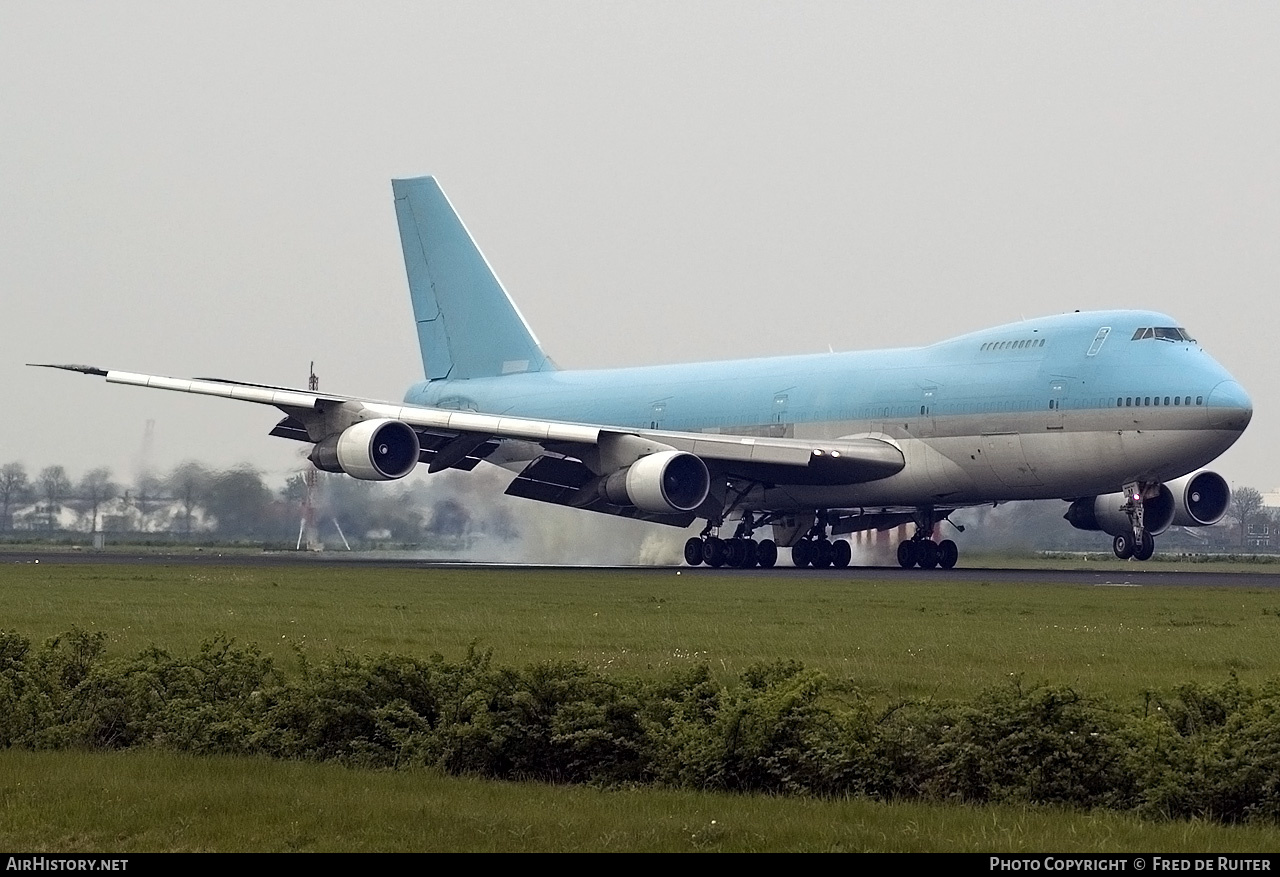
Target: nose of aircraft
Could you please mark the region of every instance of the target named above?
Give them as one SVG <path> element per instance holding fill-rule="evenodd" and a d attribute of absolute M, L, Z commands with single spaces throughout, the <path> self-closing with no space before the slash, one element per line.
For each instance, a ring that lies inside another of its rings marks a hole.
<path fill-rule="evenodd" d="M 1216 385 L 1207 398 L 1207 414 L 1211 428 L 1241 431 L 1249 424 L 1253 412 L 1251 399 L 1242 386 L 1234 380 L 1225 380 Z"/>

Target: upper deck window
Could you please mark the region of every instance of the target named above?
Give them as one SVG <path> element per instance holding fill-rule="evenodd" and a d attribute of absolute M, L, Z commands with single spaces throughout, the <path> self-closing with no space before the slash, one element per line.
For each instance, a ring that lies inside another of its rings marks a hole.
<path fill-rule="evenodd" d="M 981 345 L 980 350 L 987 351 L 992 350 L 996 350 L 1036 348 L 1045 346 L 1045 338 L 1029 339 L 998 341 L 987 342 Z"/>

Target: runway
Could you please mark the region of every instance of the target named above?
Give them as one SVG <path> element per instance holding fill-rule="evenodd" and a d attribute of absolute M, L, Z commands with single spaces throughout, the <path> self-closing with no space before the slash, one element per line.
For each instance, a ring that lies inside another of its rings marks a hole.
<path fill-rule="evenodd" d="M 499 564 L 433 559 L 393 552 L 327 552 L 323 553 L 220 551 L 213 549 L 167 553 L 159 551 L 136 552 L 120 550 L 102 552 L 59 550 L 28 550 L 0 553 L 0 564 L 114 564 L 271 567 L 276 566 L 349 566 L 518 572 L 536 569 L 582 570 L 650 576 L 682 575 L 692 581 L 702 577 L 776 578 L 780 586 L 799 580 L 847 581 L 852 585 L 869 582 L 882 583 L 921 581 L 963 584 L 988 583 L 1039 585 L 1060 584 L 1101 587 L 1195 587 L 1280 588 L 1280 564 L 1237 564 L 1229 570 L 1195 568 L 1201 564 L 1181 562 L 1149 563 L 1090 569 L 1088 561 L 1063 561 L 1061 568 L 996 568 L 959 566 L 951 570 L 906 570 L 896 567 L 853 566 L 843 569 L 796 568 L 786 564 L 768 570 L 672 566 L 598 566 Z"/>

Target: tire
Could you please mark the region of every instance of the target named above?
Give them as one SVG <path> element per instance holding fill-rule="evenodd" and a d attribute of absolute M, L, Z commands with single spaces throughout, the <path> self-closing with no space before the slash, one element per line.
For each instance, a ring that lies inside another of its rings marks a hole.
<path fill-rule="evenodd" d="M 813 568 L 825 568 L 831 566 L 832 560 L 832 545 L 826 538 L 813 542 L 814 550 L 812 564 Z"/>
<path fill-rule="evenodd" d="M 742 568 L 745 566 L 746 554 L 746 549 L 745 540 L 740 538 L 734 538 L 727 541 L 726 545 L 727 549 L 726 560 L 727 565 L 734 568 Z"/>
<path fill-rule="evenodd" d="M 1114 536 L 1113 543 L 1113 552 L 1118 559 L 1125 560 L 1129 559 L 1133 554 L 1133 542 L 1131 537 L 1127 534 Z"/>
<path fill-rule="evenodd" d="M 1141 561 L 1150 560 L 1154 553 L 1155 549 L 1154 537 L 1148 532 L 1144 530 L 1139 541 L 1134 545 L 1133 555 L 1134 559 Z"/>
<path fill-rule="evenodd" d="M 917 544 L 917 562 L 921 569 L 931 569 L 937 566 L 939 561 L 939 554 L 938 545 L 930 540 L 923 540 Z"/>
<path fill-rule="evenodd" d="M 832 558 L 831 563 L 834 568 L 847 568 L 851 562 L 852 554 L 850 543 L 845 540 L 837 540 L 832 543 Z"/>
<path fill-rule="evenodd" d="M 705 563 L 709 566 L 716 568 L 723 566 L 727 558 L 727 548 L 724 541 L 717 537 L 708 537 L 704 543 L 704 551 L 703 558 Z"/>
<path fill-rule="evenodd" d="M 771 568 L 775 566 L 778 556 L 778 549 L 774 540 L 766 539 L 759 542 L 757 553 L 757 557 L 758 565 L 762 568 Z"/>
<path fill-rule="evenodd" d="M 938 566 L 944 569 L 953 569 L 957 562 L 959 553 L 958 547 L 954 541 L 950 540 L 943 540 L 938 546 Z"/>
<path fill-rule="evenodd" d="M 698 537 L 692 537 L 685 543 L 684 550 L 684 558 L 686 563 L 691 566 L 697 566 L 703 564 L 703 555 L 704 551 L 703 540 Z"/>
<path fill-rule="evenodd" d="M 809 566 L 813 559 L 813 546 L 811 541 L 807 540 L 801 540 L 791 547 L 792 556 L 792 561 L 795 566 L 801 568 Z"/>
<path fill-rule="evenodd" d="M 897 558 L 900 566 L 905 569 L 909 569 L 915 566 L 917 562 L 917 557 L 916 544 L 909 540 L 900 541 L 897 551 Z"/>

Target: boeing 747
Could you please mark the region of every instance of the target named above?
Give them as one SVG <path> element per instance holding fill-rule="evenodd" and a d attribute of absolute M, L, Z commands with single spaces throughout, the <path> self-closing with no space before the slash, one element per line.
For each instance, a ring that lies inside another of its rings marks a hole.
<path fill-rule="evenodd" d="M 918 347 L 601 370 L 560 371 L 544 351 L 433 177 L 392 181 L 393 194 L 425 376 L 397 403 L 218 379 L 184 379 L 74 365 L 49 366 L 104 377 L 107 382 L 215 396 L 278 407 L 285 415 L 270 434 L 313 444 L 310 459 L 318 468 L 376 482 L 400 479 L 424 462 L 430 472 L 494 464 L 514 472 L 507 495 L 684 528 L 701 519 L 706 525 L 684 545 L 689 564 L 772 567 L 785 548 L 796 566 L 846 566 L 852 555 L 844 534 L 914 525 L 914 534 L 896 547 L 901 567 L 952 568 L 960 555 L 953 539 L 938 540 L 938 526 L 960 507 L 1019 500 L 1066 499 L 1070 524 L 1110 535 L 1116 557 L 1151 558 L 1157 536 L 1171 526 L 1207 526 L 1223 518 L 1231 496 L 1224 478 L 1203 468 L 1233 444 L 1251 420 L 1253 404 L 1242 386 L 1171 317 L 1144 309 L 1077 312 L 1025 320 Z"/>

